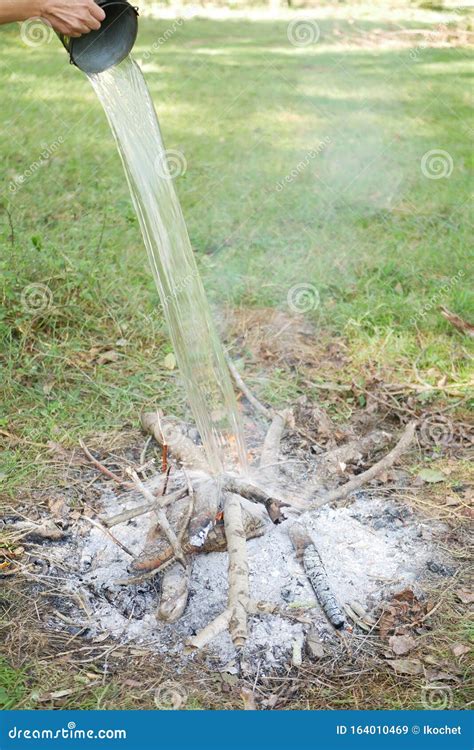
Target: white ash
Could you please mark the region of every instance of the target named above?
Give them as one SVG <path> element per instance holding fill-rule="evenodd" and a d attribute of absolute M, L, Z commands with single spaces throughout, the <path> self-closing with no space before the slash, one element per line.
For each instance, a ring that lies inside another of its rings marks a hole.
<path fill-rule="evenodd" d="M 181 655 L 183 660 L 194 658 L 183 654 L 185 640 L 205 626 L 226 607 L 227 591 L 227 553 L 196 554 L 193 559 L 189 601 L 184 614 L 176 624 L 166 624 L 156 620 L 155 614 L 159 601 L 159 576 L 134 585 L 120 585 L 115 582 L 128 577 L 127 568 L 131 558 L 101 530 L 81 520 L 65 544 L 54 546 L 54 563 L 50 575 L 62 578 L 71 595 L 79 595 L 84 605 L 66 613 L 79 625 L 88 627 L 87 636 L 93 639 L 109 634 L 122 641 L 140 643 L 157 652 Z M 368 612 L 395 592 L 409 585 L 420 593 L 422 580 L 429 575 L 428 562 L 438 557 L 432 537 L 434 528 L 433 523 L 420 521 L 407 507 L 380 499 L 368 499 L 361 495 L 347 507 L 321 509 L 308 520 L 308 528 L 320 554 L 336 599 L 341 606 L 356 599 Z M 287 531 L 290 520 L 279 526 L 270 526 L 267 534 L 248 542 L 251 595 L 254 600 L 277 603 L 283 607 L 301 605 L 324 641 L 331 641 L 334 633 L 315 600 L 314 594 L 295 555 Z M 252 668 L 267 671 L 290 663 L 294 641 L 300 641 L 309 626 L 282 616 L 261 614 L 249 618 L 249 637 L 241 660 Z M 141 551 L 152 517 L 148 514 L 112 528 L 113 534 L 136 555 Z M 224 632 L 208 646 L 205 653 L 209 663 L 221 669 L 233 661 L 236 655 L 229 634 Z M 119 507 L 117 497 L 109 490 L 102 498 L 103 515 L 111 515 L 141 502 L 136 498 Z"/>

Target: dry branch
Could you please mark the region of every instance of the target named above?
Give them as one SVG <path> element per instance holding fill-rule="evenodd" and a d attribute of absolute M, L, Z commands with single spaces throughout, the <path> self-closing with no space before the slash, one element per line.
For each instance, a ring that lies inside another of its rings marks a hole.
<path fill-rule="evenodd" d="M 101 522 L 87 516 L 83 516 L 83 519 L 88 522 L 96 528 L 97 528 L 101 531 L 107 536 L 128 555 L 134 559 L 134 554 L 119 540 L 110 532 L 108 528 L 104 526 Z"/>
<path fill-rule="evenodd" d="M 254 615 L 270 614 L 279 616 L 306 624 L 311 624 L 311 618 L 304 614 L 302 608 L 296 608 L 292 609 L 288 607 L 284 607 L 274 602 L 269 602 L 253 600 L 251 599 L 248 605 L 248 613 Z"/>
<path fill-rule="evenodd" d="M 272 410 L 264 406 L 253 394 L 244 382 L 237 369 L 230 358 L 226 357 L 228 366 L 235 383 L 237 387 L 242 393 L 250 404 L 254 407 L 254 409 L 260 413 L 268 419 L 272 419 L 273 415 Z"/>
<path fill-rule="evenodd" d="M 191 567 L 189 563 L 178 560 L 168 569 L 164 573 L 162 580 L 160 605 L 157 614 L 158 619 L 168 622 L 174 622 L 180 618 L 186 607 L 189 594 L 189 587 Z M 194 492 L 192 486 L 189 489 L 189 505 L 188 510 L 183 519 L 177 536 L 178 542 L 181 546 L 185 534 L 194 511 Z"/>
<path fill-rule="evenodd" d="M 440 310 L 443 317 L 454 327 L 459 331 L 464 334 L 472 338 L 474 337 L 474 325 L 471 323 L 465 320 L 458 315 L 452 312 L 444 306 L 440 306 Z"/>
<path fill-rule="evenodd" d="M 236 648 L 240 648 L 245 644 L 247 637 L 247 616 L 249 604 L 249 573 L 246 547 L 246 543 L 240 498 L 236 494 L 226 493 L 224 507 L 224 519 L 225 533 L 229 558 L 228 569 L 228 580 L 229 584 L 227 608 L 201 631 L 187 642 L 188 648 L 192 650 L 202 648 L 220 633 L 228 628 Z"/>
<path fill-rule="evenodd" d="M 160 605 L 157 614 L 157 619 L 170 623 L 177 621 L 182 615 L 187 605 L 189 590 L 190 568 L 188 564 L 183 565 L 181 562 L 176 562 L 167 568 L 163 574 L 161 585 L 161 596 Z"/>
<path fill-rule="evenodd" d="M 185 561 L 182 548 L 177 536 L 171 526 L 163 509 L 157 506 L 154 511 L 155 517 L 162 534 L 165 536 L 173 550 L 175 558 L 181 561 L 185 566 Z M 141 481 L 136 472 L 130 470 L 130 476 L 135 487 L 145 498 L 150 503 L 154 501 L 154 497 L 150 491 Z"/>
<path fill-rule="evenodd" d="M 175 424 L 170 421 L 163 418 L 158 412 L 153 413 L 145 413 L 141 415 L 141 423 L 144 430 L 152 435 L 161 447 L 165 446 L 185 468 L 196 471 L 202 471 L 209 474 L 209 467 L 203 453 L 190 439 L 183 434 Z"/>
<path fill-rule="evenodd" d="M 346 465 L 360 462 L 364 457 L 385 447 L 390 443 L 392 436 L 389 432 L 377 430 L 361 438 L 349 442 L 325 453 L 319 457 L 318 464 L 318 474 L 323 478 L 327 478 L 332 476 L 341 472 L 341 467 Z"/>
<path fill-rule="evenodd" d="M 153 501 L 122 512 L 113 516 L 107 518 L 103 517 L 99 520 L 107 527 L 110 528 L 121 523 L 123 523 L 145 514 L 153 511 L 158 507 L 164 507 L 171 504 L 176 501 L 181 499 L 187 495 L 189 491 L 185 488 L 183 488 L 167 495 L 159 497 L 154 497 Z"/>
<path fill-rule="evenodd" d="M 264 471 L 266 466 L 277 464 L 279 455 L 281 441 L 286 424 L 292 413 L 289 409 L 284 411 L 275 413 L 271 424 L 265 437 L 260 459 L 260 466 Z"/>
<path fill-rule="evenodd" d="M 345 498 L 350 494 L 364 485 L 394 465 L 412 443 L 417 425 L 417 421 L 412 421 L 406 427 L 399 441 L 389 453 L 367 470 L 341 486 L 329 492 L 310 506 L 309 510 L 313 510 L 319 508 L 327 503 L 337 501 Z"/>
<path fill-rule="evenodd" d="M 228 600 L 228 607 L 231 611 L 230 632 L 234 645 L 238 648 L 245 644 L 247 637 L 247 610 L 249 598 L 249 572 L 245 537 L 240 500 L 237 495 L 229 493 L 225 497 L 224 518 L 225 532 L 229 557 L 228 574 L 229 587 Z"/>
<path fill-rule="evenodd" d="M 216 518 L 220 504 L 221 498 L 221 491 L 218 482 L 209 478 L 204 479 L 204 480 L 197 482 L 194 491 L 195 496 L 194 507 L 194 513 L 189 525 L 189 543 L 195 547 L 201 547 L 205 542 L 209 533 L 215 524 Z"/>
<path fill-rule="evenodd" d="M 85 455 L 90 462 L 103 474 L 114 481 L 118 484 L 128 489 L 133 489 L 133 485 L 131 482 L 123 480 L 117 475 L 111 471 L 101 463 L 92 455 L 87 447 L 83 441 L 79 439 L 79 443 Z"/>
<path fill-rule="evenodd" d="M 229 627 L 230 619 L 231 621 L 232 612 L 230 609 L 226 609 L 198 633 L 187 641 L 187 650 L 192 651 L 203 648 L 209 643 L 218 635 Z"/>
<path fill-rule="evenodd" d="M 223 476 L 223 489 L 236 494 L 253 502 L 263 504 L 267 509 L 271 518 L 275 522 L 281 521 L 284 517 L 280 511 L 285 507 L 293 507 L 304 511 L 308 506 L 307 501 L 299 498 L 286 499 L 279 496 L 275 493 L 264 488 L 244 478 L 227 474 Z"/>
<path fill-rule="evenodd" d="M 336 600 L 332 591 L 320 556 L 310 536 L 299 523 L 295 523 L 290 530 L 290 537 L 294 546 L 297 558 L 301 560 L 306 574 L 316 595 L 318 601 L 329 621 L 337 630 L 344 626 L 345 618 Z"/>
<path fill-rule="evenodd" d="M 17 521 L 4 527 L 4 530 L 12 533 L 15 537 L 16 541 L 28 537 L 33 539 L 36 538 L 43 540 L 58 541 L 64 538 L 65 532 L 54 523 L 53 519 L 48 519 L 40 523 L 36 523 L 32 521 Z"/>
<path fill-rule="evenodd" d="M 130 566 L 130 572 L 142 572 L 146 574 L 156 571 L 162 570 L 165 565 L 169 565 L 174 559 L 174 550 L 158 532 L 155 526 L 149 534 L 142 554 L 133 561 Z M 227 545 L 223 523 L 218 523 L 211 529 L 204 544 L 198 548 L 188 541 L 182 540 L 182 547 L 184 555 L 226 551 Z M 244 528 L 247 540 L 261 535 L 265 532 L 265 523 L 260 516 L 244 507 L 242 511 Z M 176 507 L 175 513 L 180 515 L 176 522 L 177 527 L 181 528 L 182 522 L 186 509 Z M 136 579 L 130 579 L 131 583 Z"/>

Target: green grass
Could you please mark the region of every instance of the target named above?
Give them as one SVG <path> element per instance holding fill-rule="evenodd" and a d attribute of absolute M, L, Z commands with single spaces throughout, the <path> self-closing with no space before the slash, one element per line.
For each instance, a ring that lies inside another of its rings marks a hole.
<path fill-rule="evenodd" d="M 425 379 L 435 385 L 442 376 L 463 388 L 468 378 L 466 342 L 435 309 L 440 302 L 469 319 L 473 306 L 469 290 L 469 146 L 468 53 L 465 48 L 422 49 L 414 60 L 410 49 L 350 47 L 341 42 L 334 29 L 354 33 L 351 24 L 324 18 L 319 43 L 299 48 L 288 43 L 286 21 L 186 20 L 143 66 L 168 145 L 185 153 L 189 169 L 176 183 L 194 247 L 200 259 L 208 292 L 217 311 L 225 307 L 268 306 L 288 311 L 288 292 L 295 284 L 311 283 L 319 295 L 319 304 L 307 313 L 316 325 L 349 342 L 354 368 L 390 368 L 396 381 L 414 362 Z M 135 423 L 140 409 L 158 403 L 180 414 L 187 410 L 176 376 L 162 365 L 170 347 L 120 164 L 105 118 L 88 82 L 68 61 L 58 41 L 31 48 L 23 46 L 16 26 L 1 29 L 1 156 L 2 170 L 0 226 L 2 289 L 0 320 L 2 399 L 0 427 L 24 442 L 10 442 L 1 457 L 0 472 L 9 490 L 39 480 L 47 465 L 37 461 L 49 439 L 68 445 L 93 432 L 122 429 Z M 453 161 L 452 175 L 445 179 L 427 179 L 420 169 L 424 153 L 441 148 Z M 135 56 L 140 59 L 173 22 L 142 20 Z M 50 305 L 35 315 L 21 300 L 30 284 L 45 284 Z M 13 192 L 10 186 L 54 143 L 54 154 Z M 296 388 L 285 373 L 275 373 L 276 389 L 283 399 Z M 97 365 L 93 347 L 119 351 L 117 362 Z M 356 27 L 368 30 L 381 24 L 362 19 Z M 308 155 L 322 140 L 325 144 L 314 157 Z M 423 305 L 432 302 L 431 310 L 421 316 Z M 296 178 L 285 180 L 296 169 Z"/>
<path fill-rule="evenodd" d="M 15 708 L 25 695 L 26 691 L 26 684 L 24 671 L 12 668 L 8 662 L 4 659 L 0 657 L 0 710 L 7 710 Z"/>

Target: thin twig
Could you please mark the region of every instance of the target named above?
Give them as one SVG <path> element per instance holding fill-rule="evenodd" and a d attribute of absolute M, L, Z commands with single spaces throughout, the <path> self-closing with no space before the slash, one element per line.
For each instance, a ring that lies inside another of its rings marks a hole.
<path fill-rule="evenodd" d="M 87 521 L 92 525 L 100 530 L 105 534 L 117 545 L 128 555 L 133 558 L 135 557 L 134 553 L 133 553 L 109 531 L 110 530 L 99 522 L 87 516 L 83 516 L 83 519 Z"/>
<path fill-rule="evenodd" d="M 185 564 L 184 554 L 180 543 L 175 533 L 171 527 L 165 513 L 161 508 L 157 506 L 154 512 L 155 512 L 156 519 L 164 535 L 168 540 L 174 552 L 176 559 Z M 144 497 L 150 502 L 156 500 L 151 492 L 140 480 L 136 472 L 129 469 L 128 472 L 136 489 L 141 492 Z"/>
<path fill-rule="evenodd" d="M 101 522 L 108 528 L 112 527 L 153 511 L 158 507 L 164 507 L 185 497 L 188 492 L 188 488 L 182 488 L 167 495 L 156 498 L 154 498 L 154 501 L 122 512 L 113 516 L 106 518 L 101 518 Z"/>
<path fill-rule="evenodd" d="M 389 453 L 367 470 L 341 486 L 329 492 L 310 506 L 309 510 L 317 509 L 330 502 L 334 502 L 345 498 L 350 494 L 361 487 L 392 466 L 410 446 L 414 438 L 417 421 L 413 420 L 408 424 L 399 441 Z"/>
<path fill-rule="evenodd" d="M 273 410 L 263 405 L 253 394 L 243 380 L 234 364 L 230 358 L 231 357 L 226 356 L 227 363 L 233 379 L 237 387 L 243 394 L 249 403 L 253 406 L 255 410 L 259 412 L 268 419 L 272 419 L 273 415 Z"/>
<path fill-rule="evenodd" d="M 113 480 L 120 485 L 128 489 L 134 489 L 133 483 L 126 481 L 122 479 L 117 475 L 111 471 L 98 461 L 90 452 L 82 440 L 79 440 L 79 443 L 85 455 L 90 462 L 102 473 L 109 478 Z"/>
<path fill-rule="evenodd" d="M 152 435 L 149 435 L 146 440 L 142 451 L 140 457 L 140 464 L 142 467 L 145 463 L 147 450 L 152 439 Z"/>

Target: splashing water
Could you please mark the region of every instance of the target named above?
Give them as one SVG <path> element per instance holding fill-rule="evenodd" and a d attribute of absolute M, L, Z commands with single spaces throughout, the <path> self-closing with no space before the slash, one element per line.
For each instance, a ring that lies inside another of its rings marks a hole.
<path fill-rule="evenodd" d="M 200 277 L 177 196 L 174 189 L 169 166 L 154 106 L 141 70 L 129 56 L 120 64 L 102 73 L 90 76 L 91 83 L 103 107 L 115 138 L 124 168 L 179 367 L 193 415 L 203 443 L 211 471 L 217 474 L 236 460 L 243 469 L 246 465 L 246 449 L 235 397 L 223 351 L 213 324 L 208 303 Z"/>

